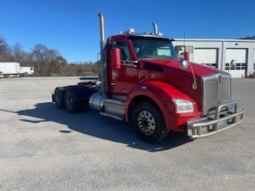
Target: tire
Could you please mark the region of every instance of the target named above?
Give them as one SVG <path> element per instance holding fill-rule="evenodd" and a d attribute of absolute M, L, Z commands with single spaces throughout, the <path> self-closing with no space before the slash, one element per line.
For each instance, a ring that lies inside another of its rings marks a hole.
<path fill-rule="evenodd" d="M 62 109 L 66 108 L 65 107 L 65 102 L 64 98 L 65 92 L 65 88 L 63 88 L 57 87 L 55 90 L 53 97 L 53 101 L 55 102 L 57 108 Z"/>
<path fill-rule="evenodd" d="M 87 89 L 85 87 L 79 86 L 70 86 L 66 88 L 64 99 L 66 110 L 67 108 L 68 112 L 73 113 L 81 112 L 81 111 L 85 110 L 86 106 L 88 103 L 87 93 Z"/>
<path fill-rule="evenodd" d="M 168 134 L 169 131 L 165 126 L 164 120 L 161 113 L 159 111 L 153 104 L 147 102 L 143 102 L 136 106 L 133 113 L 132 118 L 132 123 L 139 138 L 144 141 L 146 142 L 153 143 L 159 142 L 164 140 Z"/>

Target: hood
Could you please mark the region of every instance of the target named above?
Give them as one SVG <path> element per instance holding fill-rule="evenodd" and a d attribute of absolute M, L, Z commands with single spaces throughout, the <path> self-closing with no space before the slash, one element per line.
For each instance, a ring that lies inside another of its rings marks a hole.
<path fill-rule="evenodd" d="M 185 94 L 189 95 L 193 100 L 195 100 L 198 105 L 199 110 L 202 110 L 202 101 L 201 97 L 203 89 L 202 84 L 202 77 L 215 74 L 230 75 L 230 74 L 212 67 L 207 66 L 190 62 L 188 67 L 184 71 L 180 66 L 180 59 L 161 59 L 149 60 L 144 59 L 139 61 L 144 68 L 149 70 L 141 70 L 139 74 L 139 81 L 142 82 L 148 80 L 155 80 L 164 82 L 169 84 Z M 192 68 L 195 74 L 193 76 Z"/>
<path fill-rule="evenodd" d="M 159 59 L 151 60 L 143 59 L 145 60 L 140 60 L 142 63 L 155 65 L 160 66 L 165 70 L 169 70 L 165 72 L 169 73 L 170 71 L 170 73 L 182 76 L 183 74 L 188 73 L 192 74 L 192 70 L 191 68 L 192 66 L 195 76 L 200 77 L 205 76 L 216 73 L 220 73 L 229 75 L 229 73 L 220 70 L 209 66 L 195 63 L 191 62 L 188 62 L 189 64 L 188 68 L 186 70 L 182 70 L 180 66 L 180 59 Z"/>

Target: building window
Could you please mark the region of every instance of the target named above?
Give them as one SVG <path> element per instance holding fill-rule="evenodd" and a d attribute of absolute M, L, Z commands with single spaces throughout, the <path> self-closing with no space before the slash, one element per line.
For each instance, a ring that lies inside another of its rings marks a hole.
<path fill-rule="evenodd" d="M 205 63 L 202 65 L 205 65 L 215 68 L 219 67 L 217 65 L 217 63 Z"/>
<path fill-rule="evenodd" d="M 225 70 L 246 70 L 246 63 L 237 63 L 236 66 L 230 66 L 230 63 L 226 63 L 225 66 Z"/>

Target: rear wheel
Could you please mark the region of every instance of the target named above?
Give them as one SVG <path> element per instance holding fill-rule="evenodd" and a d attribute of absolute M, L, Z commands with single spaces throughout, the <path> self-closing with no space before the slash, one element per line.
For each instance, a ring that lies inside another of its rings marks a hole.
<path fill-rule="evenodd" d="M 88 103 L 87 95 L 87 91 L 85 87 L 79 86 L 70 86 L 66 88 L 64 99 L 65 103 L 65 106 L 69 113 L 75 113 L 83 111 Z"/>
<path fill-rule="evenodd" d="M 150 143 L 154 143 L 159 142 L 165 139 L 169 131 L 165 126 L 164 120 L 161 113 L 159 111 L 157 107 L 156 107 L 152 104 L 147 102 L 143 102 L 136 106 L 133 113 L 132 120 L 133 125 L 138 136 L 142 140 Z"/>
<path fill-rule="evenodd" d="M 54 97 L 54 101 L 57 107 L 57 108 L 62 109 L 66 108 L 65 107 L 65 102 L 64 98 L 65 90 L 64 88 L 57 87 L 55 90 L 53 97 Z"/>

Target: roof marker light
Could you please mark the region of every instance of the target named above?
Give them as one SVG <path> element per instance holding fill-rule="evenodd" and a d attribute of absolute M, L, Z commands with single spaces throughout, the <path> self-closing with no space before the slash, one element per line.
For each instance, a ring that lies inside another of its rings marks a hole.
<path fill-rule="evenodd" d="M 134 28 L 131 28 L 126 32 L 130 34 L 130 33 L 134 33 L 135 31 L 135 29 Z"/>

